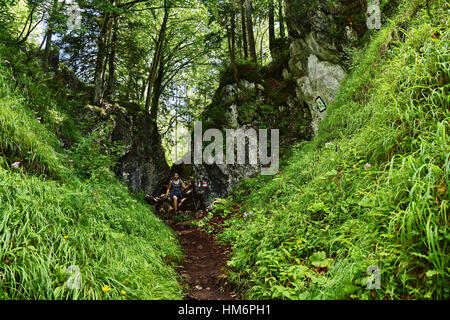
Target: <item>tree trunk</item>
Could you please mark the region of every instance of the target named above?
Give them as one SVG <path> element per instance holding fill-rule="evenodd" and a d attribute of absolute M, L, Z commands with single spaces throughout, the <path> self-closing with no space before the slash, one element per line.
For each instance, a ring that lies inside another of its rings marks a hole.
<path fill-rule="evenodd" d="M 164 79 L 164 63 L 162 58 L 160 61 L 158 72 L 158 76 L 154 85 L 153 95 L 152 99 L 151 108 L 151 117 L 156 120 L 157 118 L 158 113 L 159 109 L 159 103 L 160 97 L 162 93 L 162 83 Z"/>
<path fill-rule="evenodd" d="M 45 16 L 44 13 L 42 16 L 40 20 L 33 24 L 33 18 L 35 11 L 36 11 L 38 2 L 35 2 L 30 12 L 27 17 L 25 24 L 22 29 L 21 33 L 19 35 L 16 40 L 16 45 L 21 45 L 26 42 L 31 33 L 32 33 L 37 26 L 41 23 Z M 27 30 L 26 32 L 24 31 Z"/>
<path fill-rule="evenodd" d="M 236 62 L 236 0 L 232 0 L 231 22 L 231 60 L 234 73 L 234 78 L 237 84 L 238 80 L 238 70 Z"/>
<path fill-rule="evenodd" d="M 165 1 L 165 11 L 162 25 L 161 26 L 156 46 L 151 69 L 148 80 L 148 87 L 145 107 L 150 113 L 151 118 L 155 121 L 158 113 L 158 109 L 150 109 L 152 96 L 158 69 L 160 62 L 162 53 L 163 45 L 165 41 L 165 33 L 167 28 L 167 24 L 169 16 L 169 9 Z"/>
<path fill-rule="evenodd" d="M 110 48 L 109 59 L 108 57 L 109 64 L 108 79 L 106 95 L 110 97 L 114 94 L 115 88 L 115 65 L 116 47 L 118 36 L 118 32 L 119 16 L 116 15 L 113 19 L 112 31 L 112 35 Z"/>
<path fill-rule="evenodd" d="M 46 42 L 46 36 L 45 34 L 41 42 L 41 43 L 37 49 L 36 48 L 36 52 L 35 55 L 38 56 L 40 52 L 42 49 L 42 48 Z"/>
<path fill-rule="evenodd" d="M 142 84 L 139 96 L 138 98 L 140 102 L 141 101 L 144 99 L 146 88 L 147 79 L 143 78 L 142 79 Z"/>
<path fill-rule="evenodd" d="M 102 80 L 101 79 L 102 86 L 101 90 L 103 99 L 106 95 L 105 96 L 106 89 L 105 91 L 106 86 L 107 76 L 106 77 L 107 71 L 108 66 L 109 68 L 109 62 L 111 45 L 112 31 L 113 22 L 114 18 L 112 13 L 109 19 L 109 23 L 108 25 L 106 39 L 105 43 L 106 51 L 105 60 L 103 64 L 103 67 L 101 76 Z"/>
<path fill-rule="evenodd" d="M 231 32 L 230 28 L 231 29 L 227 22 L 226 28 L 227 38 L 228 52 L 230 57 L 232 56 L 232 52 L 231 37 Z"/>
<path fill-rule="evenodd" d="M 246 23 L 245 13 L 243 1 L 245 0 L 240 0 L 241 17 L 242 35 L 243 44 L 244 56 L 245 59 L 248 59 L 248 44 L 247 40 Z"/>
<path fill-rule="evenodd" d="M 53 35 L 53 31 L 50 26 L 45 34 L 46 39 L 44 51 L 43 60 L 43 68 L 46 73 L 48 71 L 48 67 L 49 59 L 51 48 L 51 40 Z"/>
<path fill-rule="evenodd" d="M 236 60 L 236 21 L 235 0 L 233 0 L 232 8 L 231 12 L 230 23 L 231 43 L 231 60 L 233 65 L 235 64 Z"/>
<path fill-rule="evenodd" d="M 43 61 L 43 67 L 44 71 L 48 71 L 49 58 L 51 49 L 51 44 L 53 33 L 55 15 L 56 13 L 58 2 L 57 0 L 54 0 L 53 3 L 48 22 L 47 21 L 48 27 L 46 34 L 46 39 L 44 52 Z"/>
<path fill-rule="evenodd" d="M 284 9 L 283 0 L 279 0 L 279 14 L 280 32 L 280 36 L 283 40 L 286 36 L 285 28 L 284 13 Z"/>
<path fill-rule="evenodd" d="M 27 17 L 26 21 L 22 29 L 22 30 L 17 39 L 17 44 L 21 44 L 25 42 L 29 36 L 33 21 L 33 16 L 37 8 L 37 4 L 35 3 L 32 8 L 30 12 Z M 28 27 L 28 31 L 26 33 L 25 31 Z"/>
<path fill-rule="evenodd" d="M 275 25 L 274 0 L 268 0 L 269 2 L 269 18 L 268 16 L 269 22 L 269 47 L 271 52 L 273 52 L 274 48 L 275 40 Z"/>
<path fill-rule="evenodd" d="M 256 63 L 257 61 L 256 47 L 254 34 L 253 29 L 252 11 L 252 7 L 251 0 L 245 0 L 245 6 L 247 25 L 248 41 L 250 56 L 252 60 Z"/>
<path fill-rule="evenodd" d="M 104 70 L 106 65 L 107 49 L 107 36 L 110 17 L 110 13 L 106 12 L 108 13 L 104 13 L 103 18 L 102 26 L 98 37 L 97 44 L 97 54 L 95 70 L 94 75 L 94 98 L 93 100 L 94 104 L 101 104 L 103 101 L 104 75 Z"/>

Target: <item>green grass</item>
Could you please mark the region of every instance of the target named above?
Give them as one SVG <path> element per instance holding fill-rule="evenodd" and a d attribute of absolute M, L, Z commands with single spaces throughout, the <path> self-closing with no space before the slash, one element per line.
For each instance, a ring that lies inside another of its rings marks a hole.
<path fill-rule="evenodd" d="M 314 141 L 292 146 L 277 176 L 252 179 L 243 182 L 227 201 L 221 201 L 213 213 L 225 216 L 233 212 L 232 205 L 239 204 L 241 214 L 226 221 L 219 240 L 233 245 L 227 278 L 249 299 L 449 299 L 449 226 L 448 211 L 450 151 L 449 146 L 449 2 L 441 0 L 431 1 L 433 18 L 428 16 L 422 1 L 404 1 L 398 15 L 382 30 L 374 35 L 366 49 L 355 53 L 355 62 Z M 105 138 L 105 132 L 89 132 L 75 120 L 83 107 L 75 94 L 68 91 L 41 70 L 37 59 L 28 59 L 16 48 L 1 46 L 0 54 L 0 299 L 180 299 L 183 295 L 173 264 L 182 257 L 175 235 L 151 211 L 140 196 L 132 196 L 110 171 L 112 158 L 102 153 L 96 141 Z M 367 267 L 377 265 L 381 271 L 381 289 L 367 291 Z M 81 289 L 71 289 L 72 265 L 80 269 Z"/>
<path fill-rule="evenodd" d="M 5 46 L 0 48 L 0 234 L 0 299 L 181 299 L 183 295 L 174 266 L 182 258 L 175 234 L 155 216 L 141 196 L 131 195 L 126 187 L 116 179 L 109 168 L 112 163 L 112 158 L 101 154 L 97 143 L 100 133 L 96 132 L 88 135 L 82 126 L 76 123 L 76 115 L 82 106 L 78 102 L 70 100 L 70 93 L 41 70 L 37 58 L 25 63 L 26 57 L 17 49 Z M 77 269 L 81 278 L 81 289 L 71 286 L 73 276 L 77 276 Z M 20 162 L 18 168 L 13 167 L 14 162 Z"/>
<path fill-rule="evenodd" d="M 302 143 L 290 148 L 290 156 L 282 164 L 280 173 L 272 177 L 261 177 L 245 181 L 235 189 L 225 206 L 241 205 L 240 214 L 227 221 L 219 237 L 221 242 L 233 244 L 227 279 L 241 290 L 246 299 L 450 299 L 449 223 L 448 212 L 450 150 L 448 133 L 450 116 L 449 80 L 450 62 L 449 2 L 445 1 L 431 1 L 433 18 L 429 17 L 421 1 L 403 1 L 398 13 L 381 31 L 374 35 L 366 49 L 356 53 L 354 66 L 342 85 L 326 119 L 321 123 L 319 135 L 311 143 Z M 379 266 L 381 271 L 381 289 L 369 291 L 366 287 L 368 279 L 367 268 L 373 265 Z M 213 214 L 227 214 L 222 201 Z M 254 213 L 244 217 L 245 211 Z M 406 30 L 399 26 L 408 25 Z"/>

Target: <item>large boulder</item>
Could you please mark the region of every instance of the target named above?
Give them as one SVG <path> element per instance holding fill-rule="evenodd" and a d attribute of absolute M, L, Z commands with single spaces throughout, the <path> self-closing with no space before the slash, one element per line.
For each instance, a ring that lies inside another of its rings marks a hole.
<path fill-rule="evenodd" d="M 326 116 L 326 110 L 319 110 L 315 102 L 319 98 L 328 106 L 334 99 L 335 93 L 346 74 L 346 69 L 351 61 L 351 48 L 356 46 L 360 36 L 366 32 L 366 13 L 367 4 L 358 0 L 338 0 L 334 1 L 320 0 L 307 1 L 286 0 L 286 20 L 291 38 L 289 68 L 286 76 L 295 79 L 297 87 L 296 89 L 297 99 L 302 100 L 307 104 L 312 118 L 311 127 L 313 134 L 317 135 L 319 122 Z"/>
<path fill-rule="evenodd" d="M 246 158 L 247 160 L 245 164 L 225 164 L 219 164 L 215 163 L 211 164 L 195 164 L 193 167 L 194 176 L 196 181 L 201 183 L 201 184 L 197 189 L 202 198 L 203 204 L 208 208 L 216 198 L 224 198 L 231 190 L 233 186 L 234 186 L 244 179 L 253 177 L 259 174 L 262 168 L 261 162 L 258 160 L 256 164 L 249 163 L 248 158 L 251 152 L 258 154 L 258 148 L 254 149 L 249 147 L 249 140 L 245 140 Z M 238 128 L 245 132 L 252 129 L 253 127 L 249 125 L 245 125 Z M 202 182 L 207 182 L 207 188 L 203 188 Z M 235 144 L 234 152 L 236 157 L 237 149 L 237 145 Z"/>
<path fill-rule="evenodd" d="M 209 165 L 203 164 L 194 166 L 194 173 L 197 181 L 209 183 L 207 188 L 198 187 L 198 192 L 201 196 L 202 201 L 205 207 L 209 208 L 216 198 L 225 198 L 232 188 L 235 185 L 244 179 L 256 176 L 259 172 L 260 166 L 247 164 L 245 165 L 215 165 L 217 164 Z"/>
<path fill-rule="evenodd" d="M 221 130 L 225 139 L 225 129 L 240 129 L 244 130 L 255 129 L 279 129 L 280 137 L 280 145 L 285 146 L 297 140 L 308 140 L 312 135 L 310 123 L 312 118 L 309 109 L 301 96 L 300 100 L 296 94 L 296 83 L 292 78 L 286 77 L 288 57 L 282 61 L 276 61 L 271 65 L 265 68 L 260 68 L 250 65 L 239 65 L 239 82 L 230 77 L 223 81 L 216 93 L 212 104 L 206 108 L 203 114 L 203 130 L 214 128 Z M 193 166 L 194 177 L 198 181 L 209 183 L 207 189 L 200 189 L 204 204 L 208 207 L 217 198 L 226 197 L 229 191 L 238 183 L 244 179 L 256 176 L 261 172 L 262 166 L 259 160 L 257 164 L 207 164 L 197 164 Z M 246 150 L 248 153 L 248 140 L 246 140 Z M 258 149 L 252 151 L 258 153 Z"/>
<path fill-rule="evenodd" d="M 143 111 L 139 105 L 126 102 L 113 103 L 106 103 L 101 106 L 94 106 L 88 105 L 79 116 L 85 122 L 90 131 L 100 131 L 105 132 L 104 128 L 108 129 L 106 133 L 107 137 L 98 142 L 104 147 L 106 153 L 111 153 L 113 149 L 117 162 L 114 171 L 119 178 L 127 184 L 130 190 L 134 193 L 142 192 L 150 196 L 158 195 L 169 178 L 170 174 L 170 169 L 166 161 L 165 156 L 157 126 L 148 113 Z"/>
<path fill-rule="evenodd" d="M 147 112 L 133 112 L 128 109 L 122 109 L 115 111 L 114 127 L 112 133 L 112 142 L 123 145 L 115 172 L 122 180 L 126 182 L 132 192 L 136 193 L 143 192 L 150 195 L 154 195 L 160 192 L 161 188 L 167 181 L 170 175 L 170 169 L 165 158 L 165 153 L 161 143 L 161 139 L 157 127 L 156 122 L 152 120 Z"/>

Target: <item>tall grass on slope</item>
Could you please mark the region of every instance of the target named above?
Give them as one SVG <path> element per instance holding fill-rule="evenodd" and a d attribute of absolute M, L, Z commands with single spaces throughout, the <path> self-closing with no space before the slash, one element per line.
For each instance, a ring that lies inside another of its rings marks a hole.
<path fill-rule="evenodd" d="M 429 17 L 421 1 L 404 1 L 397 17 L 373 39 L 366 50 L 357 56 L 351 74 L 346 78 L 326 119 L 322 122 L 319 134 L 313 142 L 292 147 L 293 154 L 277 177 L 250 179 L 238 187 L 225 206 L 240 203 L 242 215 L 230 219 L 220 237 L 221 241 L 232 244 L 229 280 L 242 290 L 246 298 L 307 299 L 446 299 L 450 298 L 449 223 L 448 214 L 450 149 L 449 144 L 449 34 L 448 1 L 431 1 L 433 18 Z M 368 266 L 379 266 L 381 273 L 381 289 L 367 290 Z M 225 212 L 223 202 L 216 210 L 216 214 Z"/>
<path fill-rule="evenodd" d="M 180 252 L 174 235 L 159 219 L 155 217 L 143 200 L 130 196 L 126 187 L 118 183 L 112 175 L 104 171 L 84 182 L 75 181 L 71 184 L 61 186 L 52 181 L 44 181 L 38 178 L 0 169 L 0 205 L 1 209 L 0 226 L 0 298 L 13 299 L 174 299 L 183 297 L 174 271 L 167 263 L 180 259 Z M 77 289 L 74 282 L 70 286 L 70 279 L 74 279 L 77 268 L 81 279 L 81 289 Z"/>
<path fill-rule="evenodd" d="M 30 171 L 46 174 L 56 177 L 60 176 L 63 169 L 59 161 L 57 152 L 54 150 L 60 143 L 56 137 L 43 126 L 40 123 L 32 114 L 30 110 L 23 106 L 27 105 L 26 98 L 15 90 L 14 77 L 12 73 L 4 64 L 0 65 L 0 153 L 4 160 L 8 159 L 10 164 L 19 161 Z"/>
<path fill-rule="evenodd" d="M 74 94 L 57 82 L 53 80 L 51 75 L 42 70 L 40 58 L 29 58 L 21 49 L 14 46 L 0 46 L 0 152 L 13 162 L 20 160 L 28 171 L 46 175 L 47 177 L 59 179 L 63 178 L 65 170 L 60 164 L 59 154 L 64 152 L 64 148 L 68 148 L 81 139 L 80 126 L 76 125 L 76 115 L 80 107 L 80 103 L 72 99 Z"/>
<path fill-rule="evenodd" d="M 85 137 L 77 136 L 81 131 L 74 127 L 70 107 L 76 108 L 78 104 L 66 101 L 55 91 L 48 86 L 48 79 L 41 78 L 36 66 L 21 65 L 22 61 L 12 56 L 0 56 L 0 273 L 0 299 L 180 299 L 183 295 L 173 264 L 181 258 L 181 252 L 173 232 L 156 217 L 141 197 L 130 195 L 126 187 L 116 179 L 109 169 L 112 160 L 99 153 L 99 147 L 91 136 Z M 66 137 L 74 138 L 72 148 L 68 149 L 61 141 Z"/>

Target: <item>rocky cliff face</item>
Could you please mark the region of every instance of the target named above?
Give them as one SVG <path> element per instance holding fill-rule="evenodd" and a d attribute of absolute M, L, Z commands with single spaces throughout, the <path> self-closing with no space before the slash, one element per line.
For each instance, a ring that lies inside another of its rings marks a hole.
<path fill-rule="evenodd" d="M 118 160 L 118 165 L 115 170 L 116 174 L 126 182 L 132 192 L 137 193 L 142 191 L 147 194 L 153 195 L 159 192 L 161 188 L 167 181 L 170 174 L 170 170 L 165 158 L 165 154 L 161 144 L 161 139 L 155 123 L 146 112 L 139 113 L 123 112 L 116 113 L 115 122 L 115 126 L 112 132 L 112 141 L 124 145 L 121 155 Z"/>
<path fill-rule="evenodd" d="M 286 17 L 289 33 L 292 39 L 290 46 L 290 56 L 289 67 L 286 73 L 296 81 L 296 90 L 297 98 L 306 102 L 309 108 L 312 119 L 311 125 L 313 132 L 317 135 L 319 122 L 326 116 L 326 112 L 316 101 L 319 97 L 328 106 L 334 99 L 335 93 L 346 74 L 346 69 L 350 63 L 350 49 L 356 46 L 360 36 L 366 32 L 366 18 L 365 14 L 367 6 L 364 1 L 356 1 L 346 0 L 334 1 L 318 0 L 309 2 L 293 0 L 286 0 Z"/>
<path fill-rule="evenodd" d="M 212 104 L 208 106 L 203 114 L 203 129 L 216 128 L 223 130 L 228 129 L 280 129 L 280 144 L 287 145 L 298 139 L 309 139 L 312 134 L 310 124 L 311 120 L 308 108 L 302 101 L 298 99 L 295 90 L 296 84 L 293 79 L 283 77 L 283 72 L 287 67 L 288 57 L 287 50 L 284 56 L 280 56 L 280 60 L 266 68 L 260 68 L 250 65 L 239 65 L 239 79 L 237 83 L 230 74 L 225 74 L 217 91 Z M 261 165 L 259 161 L 258 164 L 212 165 L 194 165 L 194 175 L 197 180 L 208 182 L 209 188 L 201 191 L 205 205 L 209 206 L 216 198 L 225 197 L 232 187 L 243 179 L 255 176 L 261 171 Z M 248 151 L 248 140 L 246 147 Z M 270 140 L 270 130 L 268 136 Z"/>
<path fill-rule="evenodd" d="M 366 32 L 366 5 L 364 1 L 354 0 L 318 0 L 312 1 L 286 0 L 286 19 L 290 36 L 286 51 L 280 50 L 280 54 L 270 66 L 261 70 L 248 65 L 239 65 L 239 82 L 234 81 L 231 70 L 224 77 L 211 106 L 207 107 L 204 114 L 204 123 L 216 128 L 279 128 L 282 144 L 288 144 L 296 140 L 309 139 L 317 134 L 319 122 L 326 116 L 326 111 L 320 100 L 327 106 L 332 102 L 349 65 L 351 48 L 357 46 L 360 36 Z M 197 179 L 209 182 L 209 188 L 204 191 L 203 200 L 208 207 L 216 197 L 225 197 L 232 187 L 243 179 L 257 175 L 260 169 L 260 165 L 195 165 L 194 174 Z"/>
<path fill-rule="evenodd" d="M 216 198 L 225 198 L 230 191 L 232 187 L 244 179 L 256 176 L 259 172 L 259 166 L 247 164 L 248 165 L 194 165 L 194 175 L 197 180 L 208 182 L 208 188 L 205 189 L 201 188 L 197 188 L 198 192 L 201 196 L 204 206 L 208 207 L 213 203 Z"/>
<path fill-rule="evenodd" d="M 139 106 L 129 103 L 120 103 L 120 105 L 116 104 L 107 104 L 101 107 L 96 107 L 90 106 L 82 117 L 88 121 L 91 131 L 98 127 L 104 127 L 105 122 L 109 123 L 111 128 L 107 144 L 114 145 L 119 145 L 120 147 L 117 159 L 117 165 L 114 169 L 117 176 L 125 182 L 133 193 L 143 192 L 149 195 L 157 195 L 167 181 L 170 175 L 170 169 L 165 159 L 165 154 L 161 144 L 161 139 L 156 127 L 156 123 L 152 120 L 147 112 L 141 112 Z"/>

